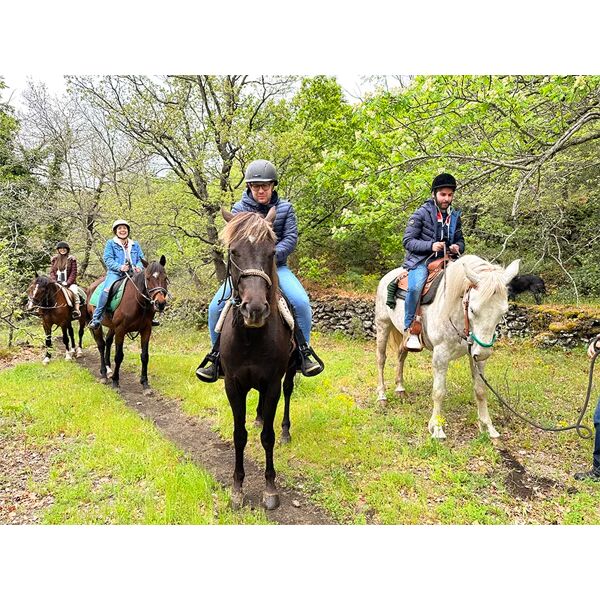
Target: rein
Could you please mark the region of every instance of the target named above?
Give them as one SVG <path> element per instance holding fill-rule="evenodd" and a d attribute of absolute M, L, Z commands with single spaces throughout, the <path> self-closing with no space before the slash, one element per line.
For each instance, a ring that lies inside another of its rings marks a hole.
<path fill-rule="evenodd" d="M 581 424 L 587 410 L 591 395 L 595 362 L 600 352 L 598 349 L 594 354 L 591 360 L 589 370 L 587 391 L 585 400 L 575 423 L 562 427 L 549 427 L 542 425 L 519 413 L 513 408 L 508 403 L 489 383 L 480 371 L 479 366 L 476 368 L 477 373 L 487 387 L 496 397 L 501 404 L 520 419 L 538 429 L 549 432 L 560 432 L 575 429 L 578 436 L 584 439 L 588 439 L 592 438 L 593 434 L 592 430 L 587 426 Z"/>
<path fill-rule="evenodd" d="M 141 291 L 135 282 L 134 278 L 127 272 L 125 272 L 125 275 L 129 280 L 137 291 L 140 296 L 149 302 L 152 307 L 156 310 L 156 302 L 155 297 L 158 293 L 162 292 L 167 299 L 170 295 L 167 289 L 163 287 L 159 286 L 149 289 L 146 276 L 144 270 L 144 287 L 148 295 Z"/>
<path fill-rule="evenodd" d="M 41 310 L 52 310 L 56 308 L 61 308 L 69 305 L 67 304 L 57 304 L 56 295 L 55 296 L 55 304 L 52 306 L 45 306 L 34 304 L 35 298 L 39 284 L 36 284 L 36 289 L 35 287 L 33 296 L 28 295 L 28 299 L 32 304 L 30 310 L 35 308 Z M 59 284 L 53 281 L 48 281 L 58 287 L 57 293 L 60 290 Z M 47 300 L 49 295 L 49 291 L 48 289 L 43 300 Z"/>

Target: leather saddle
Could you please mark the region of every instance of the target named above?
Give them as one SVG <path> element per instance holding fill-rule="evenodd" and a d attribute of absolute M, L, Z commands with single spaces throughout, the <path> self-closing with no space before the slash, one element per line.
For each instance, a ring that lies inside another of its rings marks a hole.
<path fill-rule="evenodd" d="M 422 291 L 421 296 L 420 305 L 426 305 L 432 303 L 442 278 L 445 266 L 451 259 L 447 256 L 435 260 L 428 264 L 428 276 Z M 408 271 L 403 269 L 396 279 L 392 284 L 396 284 L 397 288 L 395 292 L 395 297 L 404 300 L 407 294 L 408 288 Z"/>

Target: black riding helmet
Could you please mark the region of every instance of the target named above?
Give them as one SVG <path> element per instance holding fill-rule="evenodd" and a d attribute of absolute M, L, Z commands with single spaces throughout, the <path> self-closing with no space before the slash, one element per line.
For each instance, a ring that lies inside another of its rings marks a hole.
<path fill-rule="evenodd" d="M 272 163 L 263 159 L 252 161 L 247 167 L 245 175 L 245 181 L 247 184 L 254 183 L 266 183 L 273 182 L 276 186 L 278 182 L 276 169 Z"/>
<path fill-rule="evenodd" d="M 456 180 L 451 174 L 445 173 L 441 173 L 433 179 L 431 190 L 433 192 L 438 189 L 443 188 L 450 188 L 456 191 L 457 184 Z"/>
<path fill-rule="evenodd" d="M 63 248 L 67 249 L 67 252 L 70 252 L 70 248 L 67 242 L 63 241 L 59 241 L 55 246 L 56 250 Z"/>

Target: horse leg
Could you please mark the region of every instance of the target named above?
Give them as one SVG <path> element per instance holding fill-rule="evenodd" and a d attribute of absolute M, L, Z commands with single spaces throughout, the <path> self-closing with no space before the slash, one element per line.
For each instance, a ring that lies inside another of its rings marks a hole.
<path fill-rule="evenodd" d="M 386 359 L 387 344 L 390 330 L 393 325 L 390 321 L 383 321 L 377 320 L 376 325 L 376 350 L 378 370 L 378 379 L 377 394 L 379 402 L 385 405 L 387 401 L 385 391 L 384 370 Z"/>
<path fill-rule="evenodd" d="M 284 402 L 284 414 L 282 424 L 281 443 L 287 444 L 291 442 L 290 427 L 291 426 L 289 408 L 290 410 L 290 401 L 294 386 L 294 377 L 296 369 L 295 363 L 292 366 L 288 368 L 283 384 Z"/>
<path fill-rule="evenodd" d="M 82 315 L 79 320 L 78 344 L 76 351 L 76 358 L 80 358 L 83 354 L 82 347 L 82 341 L 85 329 L 85 315 L 84 317 L 85 309 L 83 305 L 81 309 Z"/>
<path fill-rule="evenodd" d="M 62 327 L 61 325 L 62 336 L 62 340 L 65 347 L 65 360 L 71 360 L 72 358 L 70 352 L 69 340 L 68 333 L 68 327 L 67 325 L 63 325 Z"/>
<path fill-rule="evenodd" d="M 234 431 L 233 435 L 235 450 L 235 465 L 233 479 L 232 505 L 236 510 L 242 507 L 244 498 L 242 488 L 245 475 L 244 468 L 244 451 L 247 441 L 248 434 L 245 426 L 246 412 L 246 402 L 247 390 L 240 389 L 230 380 L 226 377 L 225 384 L 225 389 L 232 410 L 234 422 Z"/>
<path fill-rule="evenodd" d="M 263 418 L 263 414 L 264 396 L 262 392 L 259 392 L 259 399 L 257 404 L 257 408 L 256 415 L 254 422 L 254 426 L 258 428 L 263 426 L 264 422 Z"/>
<path fill-rule="evenodd" d="M 75 343 L 73 326 L 70 320 L 67 325 L 67 329 L 68 337 L 70 341 L 70 348 L 67 349 L 68 358 L 65 356 L 66 360 L 72 360 L 73 356 L 75 352 Z"/>
<path fill-rule="evenodd" d="M 45 356 L 42 362 L 45 366 L 50 362 L 51 358 L 52 338 L 51 334 L 52 328 L 51 324 L 47 323 L 44 321 L 43 325 L 45 334 L 45 345 L 46 349 Z"/>
<path fill-rule="evenodd" d="M 478 425 L 481 432 L 487 432 L 491 438 L 498 438 L 500 435 L 494 426 L 488 411 L 486 392 L 486 387 L 482 379 L 478 375 L 480 372 L 483 376 L 485 365 L 485 361 L 475 363 L 474 359 L 469 357 L 471 372 L 473 378 L 474 392 L 474 396 L 477 403 L 478 413 Z"/>
<path fill-rule="evenodd" d="M 275 438 L 274 428 L 273 426 L 277 405 L 281 392 L 281 383 L 278 379 L 276 382 L 271 384 L 265 391 L 265 401 L 263 407 L 263 413 L 264 423 L 261 435 L 261 442 L 265 451 L 265 459 L 266 463 L 265 474 L 266 485 L 263 495 L 263 505 L 268 510 L 272 510 L 278 507 L 280 503 L 279 495 L 275 483 L 276 472 L 274 468 L 273 453 Z"/>
<path fill-rule="evenodd" d="M 395 393 L 398 397 L 405 398 L 407 395 L 405 388 L 404 389 L 403 376 L 404 364 L 408 354 L 408 351 L 403 347 L 403 343 L 399 345 L 398 352 L 396 374 L 396 384 Z"/>
<path fill-rule="evenodd" d="M 149 342 L 151 335 L 151 326 L 141 332 L 141 354 L 142 372 L 140 382 L 142 384 L 144 391 L 144 395 L 149 395 L 151 392 L 148 382 L 147 370 L 149 359 Z"/>
<path fill-rule="evenodd" d="M 123 349 L 124 341 L 124 334 L 118 334 L 118 332 L 115 336 L 115 347 L 114 366 L 114 370 L 112 376 L 112 387 L 116 389 L 119 387 L 120 369 L 124 355 Z"/>
<path fill-rule="evenodd" d="M 104 334 L 101 327 L 94 334 L 94 338 L 96 342 L 100 357 L 100 373 L 101 377 L 100 379 L 101 383 L 107 383 L 107 367 L 105 359 L 105 350 L 106 346 L 104 336 Z"/>
<path fill-rule="evenodd" d="M 106 339 L 104 351 L 104 360 L 106 365 L 106 369 L 107 377 L 111 377 L 112 373 L 110 355 L 111 350 L 113 341 L 115 335 L 114 330 L 110 329 L 107 334 Z"/>
<path fill-rule="evenodd" d="M 446 378 L 449 361 L 447 354 L 443 346 L 436 346 L 433 350 L 433 358 L 432 363 L 434 374 L 433 389 L 432 393 L 433 407 L 432 415 L 429 421 L 428 428 L 433 438 L 438 439 L 445 439 L 446 435 L 443 429 L 444 420 L 441 413 L 442 401 L 446 392 Z"/>

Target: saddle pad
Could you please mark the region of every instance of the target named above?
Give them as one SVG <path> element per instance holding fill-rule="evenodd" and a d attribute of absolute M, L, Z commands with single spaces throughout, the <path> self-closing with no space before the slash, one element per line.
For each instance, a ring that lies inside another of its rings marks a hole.
<path fill-rule="evenodd" d="M 435 297 L 438 288 L 443 278 L 443 272 L 439 271 L 431 281 L 428 281 L 424 287 L 420 302 L 421 305 L 431 304 Z M 395 297 L 404 300 L 408 291 L 399 287 L 398 286 Z"/>
<path fill-rule="evenodd" d="M 114 313 L 121 301 L 126 284 L 125 278 L 123 278 L 113 284 L 109 292 L 109 300 L 107 304 L 107 311 Z M 98 303 L 99 297 L 104 284 L 100 283 L 94 292 L 90 300 L 90 306 L 96 307 Z"/>

